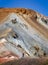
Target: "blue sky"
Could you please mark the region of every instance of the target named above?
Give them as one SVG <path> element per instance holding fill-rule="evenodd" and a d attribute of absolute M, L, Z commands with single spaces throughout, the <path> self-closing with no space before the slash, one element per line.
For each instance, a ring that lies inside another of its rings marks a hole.
<path fill-rule="evenodd" d="M 0 0 L 0 7 L 11 8 L 18 8 L 16 7 L 20 8 L 19 7 L 23 8 L 27 8 L 32 9 L 38 12 L 44 14 L 42 15 L 48 16 L 48 0 Z"/>

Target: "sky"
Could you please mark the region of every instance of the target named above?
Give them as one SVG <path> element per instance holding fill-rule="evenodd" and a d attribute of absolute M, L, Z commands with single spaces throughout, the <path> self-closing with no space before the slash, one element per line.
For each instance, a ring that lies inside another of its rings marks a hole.
<path fill-rule="evenodd" d="M 7 8 L 26 8 L 34 10 L 46 16 L 48 16 L 48 0 L 0 0 L 0 7 Z"/>

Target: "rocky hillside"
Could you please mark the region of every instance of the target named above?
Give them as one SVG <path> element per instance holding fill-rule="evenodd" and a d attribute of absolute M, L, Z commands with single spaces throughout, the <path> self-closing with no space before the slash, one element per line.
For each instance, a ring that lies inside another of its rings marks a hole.
<path fill-rule="evenodd" d="M 36 58 L 47 57 L 48 59 L 48 18 L 43 15 L 38 13 L 34 11 L 29 9 L 19 8 L 1 8 L 0 11 L 0 63 L 3 63 L 9 61 L 13 59 L 17 59 L 15 60 L 22 58 L 30 57 L 31 58 Z M 1 60 L 6 60 L 4 62 Z"/>

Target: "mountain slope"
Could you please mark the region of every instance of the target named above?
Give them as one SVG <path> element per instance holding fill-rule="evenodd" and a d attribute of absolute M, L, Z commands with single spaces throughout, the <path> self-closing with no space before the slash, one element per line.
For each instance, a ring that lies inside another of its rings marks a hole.
<path fill-rule="evenodd" d="M 30 57 L 35 58 L 42 57 L 46 57 L 47 56 L 48 58 L 48 18 L 34 11 L 29 9 L 19 8 L 9 8 L 5 9 L 7 8 L 4 8 L 0 9 L 0 45 L 2 44 L 2 47 L 0 46 L 1 50 L 0 48 L 0 57 L 3 55 L 1 55 L 3 52 L 4 50 L 6 54 L 7 51 L 11 51 L 9 52 L 13 53 L 13 56 L 15 54 L 18 58 L 19 60 L 19 58 Z M 1 49 L 4 47 L 7 49 L 5 50 Z M 3 41 L 4 40 L 6 41 Z"/>

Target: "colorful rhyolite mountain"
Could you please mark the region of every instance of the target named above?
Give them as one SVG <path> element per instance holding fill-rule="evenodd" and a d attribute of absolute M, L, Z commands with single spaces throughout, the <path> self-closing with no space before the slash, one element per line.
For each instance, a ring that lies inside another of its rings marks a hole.
<path fill-rule="evenodd" d="M 12 58 L 15 59 L 25 58 L 28 57 L 33 58 L 48 57 L 48 18 L 44 16 L 43 15 L 38 13 L 34 11 L 29 9 L 19 8 L 1 8 L 0 11 L 0 63 L 2 63 L 12 60 Z M 5 62 L 2 61 L 3 59 L 4 61 Z"/>

